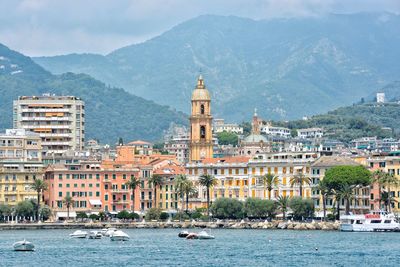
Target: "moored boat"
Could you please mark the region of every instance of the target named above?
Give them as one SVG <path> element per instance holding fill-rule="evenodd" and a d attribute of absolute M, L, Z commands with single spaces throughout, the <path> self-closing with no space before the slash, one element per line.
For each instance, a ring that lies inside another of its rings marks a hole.
<path fill-rule="evenodd" d="M 32 242 L 27 241 L 24 239 L 23 241 L 19 241 L 13 244 L 13 247 L 15 251 L 34 251 L 34 247 L 35 247 Z"/>
<path fill-rule="evenodd" d="M 181 231 L 178 235 L 178 237 L 185 238 L 189 235 L 189 232 L 187 231 Z"/>
<path fill-rule="evenodd" d="M 117 229 L 115 228 L 108 228 L 106 232 L 105 231 L 104 236 L 110 237 L 113 233 L 117 231 Z"/>
<path fill-rule="evenodd" d="M 389 213 L 385 211 L 374 211 L 369 214 L 361 215 L 342 215 L 340 219 L 340 230 L 347 232 L 361 232 L 392 231 L 392 232 L 396 231 L 400 231 L 400 224 L 397 220 L 393 213 Z"/>
<path fill-rule="evenodd" d="M 91 239 L 101 239 L 103 236 L 101 232 L 99 231 L 90 231 L 88 236 L 90 240 Z"/>
<path fill-rule="evenodd" d="M 78 230 L 77 229 L 74 233 L 70 234 L 70 237 L 75 238 L 87 238 L 85 237 L 89 234 L 86 231 Z"/>
<path fill-rule="evenodd" d="M 212 235 L 211 235 L 205 231 L 204 230 L 197 233 L 189 233 L 186 237 L 186 239 L 214 239 L 216 238 Z"/>
<path fill-rule="evenodd" d="M 116 230 L 118 231 L 114 231 L 110 236 L 111 241 L 128 241 L 130 239 L 129 235 L 124 232 L 120 230 Z"/>

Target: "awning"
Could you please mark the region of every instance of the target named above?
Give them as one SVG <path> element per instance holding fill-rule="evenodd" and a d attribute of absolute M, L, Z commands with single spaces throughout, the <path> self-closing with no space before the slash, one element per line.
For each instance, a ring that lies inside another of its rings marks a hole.
<path fill-rule="evenodd" d="M 92 206 L 95 205 L 101 206 L 102 204 L 101 200 L 97 199 L 89 199 L 89 201 Z"/>
<path fill-rule="evenodd" d="M 99 215 L 99 212 L 92 211 L 90 214 Z"/>
<path fill-rule="evenodd" d="M 68 213 L 66 212 L 57 212 L 56 215 L 57 218 L 66 218 L 68 217 Z M 70 219 L 72 217 L 76 217 L 76 212 L 74 211 L 70 211 L 69 214 Z"/>
<path fill-rule="evenodd" d="M 119 213 L 115 211 L 110 211 L 110 214 L 115 215 L 117 215 Z"/>

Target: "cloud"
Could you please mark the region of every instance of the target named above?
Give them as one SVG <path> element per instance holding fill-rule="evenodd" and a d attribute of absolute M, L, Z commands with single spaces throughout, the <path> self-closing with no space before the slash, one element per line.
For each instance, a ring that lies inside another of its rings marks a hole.
<path fill-rule="evenodd" d="M 61 1 L 47 0 L 0 0 L 0 40 L 12 48 L 32 56 L 61 54 L 79 52 L 107 53 L 122 46 L 143 41 L 159 34 L 179 23 L 191 18 L 204 14 L 233 15 L 258 19 L 282 17 L 313 16 L 319 16 L 329 13 L 342 13 L 386 11 L 394 13 L 400 13 L 400 0 L 248 0 L 120 0 L 116 1 L 102 0 L 65 0 Z"/>

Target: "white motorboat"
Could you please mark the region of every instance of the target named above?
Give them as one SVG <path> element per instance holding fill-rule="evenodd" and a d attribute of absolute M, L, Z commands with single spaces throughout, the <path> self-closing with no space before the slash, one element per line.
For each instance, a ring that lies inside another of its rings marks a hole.
<path fill-rule="evenodd" d="M 178 237 L 185 238 L 189 235 L 189 232 L 185 230 L 183 231 L 181 231 L 178 235 Z"/>
<path fill-rule="evenodd" d="M 75 238 L 87 238 L 85 237 L 89 234 L 85 231 L 79 230 L 75 231 L 74 233 L 70 234 L 70 237 Z"/>
<path fill-rule="evenodd" d="M 130 239 L 129 235 L 122 231 L 120 230 L 116 230 L 118 231 L 113 232 L 110 236 L 111 241 L 128 241 Z"/>
<path fill-rule="evenodd" d="M 101 232 L 99 231 L 90 231 L 88 236 L 90 240 L 91 239 L 101 239 L 103 236 Z"/>
<path fill-rule="evenodd" d="M 105 235 L 108 230 L 107 228 L 104 228 L 100 230 L 100 232 L 104 237 Z"/>
<path fill-rule="evenodd" d="M 361 215 L 342 215 L 340 219 L 340 230 L 348 232 L 354 231 L 355 232 L 362 232 L 385 231 L 400 231 L 400 224 L 397 220 L 393 213 L 389 213 L 384 211 L 374 211 L 369 214 Z"/>
<path fill-rule="evenodd" d="M 109 237 L 116 231 L 118 230 L 115 228 L 108 228 L 106 232 L 105 231 L 104 236 L 105 236 Z"/>
<path fill-rule="evenodd" d="M 15 251 L 34 251 L 34 247 L 35 247 L 32 242 L 27 241 L 24 239 L 23 241 L 19 241 L 13 244 L 13 247 Z"/>
<path fill-rule="evenodd" d="M 216 238 L 212 235 L 211 235 L 205 231 L 204 230 L 197 233 L 189 233 L 186 237 L 186 239 L 214 239 Z"/>

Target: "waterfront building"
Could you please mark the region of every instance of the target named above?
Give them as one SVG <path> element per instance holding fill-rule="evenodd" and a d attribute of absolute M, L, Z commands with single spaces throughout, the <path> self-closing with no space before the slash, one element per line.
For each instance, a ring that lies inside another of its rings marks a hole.
<path fill-rule="evenodd" d="M 362 165 L 351 158 L 339 156 L 322 156 L 311 165 L 312 193 L 312 198 L 314 199 L 314 203 L 317 217 L 322 217 L 323 211 L 323 207 L 322 198 L 319 191 L 316 188 L 320 180 L 324 178 L 326 171 L 333 167 L 345 165 L 350 166 Z M 350 209 L 353 213 L 360 214 L 368 213 L 370 209 L 370 195 L 371 191 L 369 186 L 365 187 L 359 188 L 354 189 L 354 196 L 350 204 Z M 326 207 L 328 212 L 336 207 L 336 201 L 334 196 L 330 196 L 326 201 Z M 344 211 L 345 207 L 345 200 L 341 199 L 339 204 L 342 211 Z"/>
<path fill-rule="evenodd" d="M 314 152 L 282 152 L 280 153 L 264 153 L 251 158 L 248 164 L 250 179 L 249 185 L 250 187 L 251 197 L 265 198 L 267 195 L 262 179 L 260 177 L 267 174 L 271 174 L 278 177 L 278 183 L 271 192 L 271 199 L 275 199 L 279 196 L 285 196 L 292 197 L 300 195 L 300 189 L 299 185 L 291 186 L 290 181 L 295 175 L 303 175 L 307 177 L 310 177 L 311 164 L 318 158 L 318 153 Z M 308 184 L 303 185 L 301 195 L 304 197 L 311 197 L 311 189 Z"/>
<path fill-rule="evenodd" d="M 157 190 L 157 207 L 166 211 L 170 213 L 174 213 L 181 208 L 181 200 L 180 196 L 177 191 L 175 185 L 175 178 L 179 175 L 185 175 L 185 169 L 178 161 L 168 160 L 169 161 L 164 161 L 162 165 L 158 167 L 153 169 L 153 175 L 159 175 L 162 179 L 162 183 Z"/>
<path fill-rule="evenodd" d="M 210 198 L 212 202 L 221 197 L 232 198 L 244 201 L 248 197 L 250 196 L 249 185 L 248 165 L 249 157 L 227 157 L 225 158 L 210 158 L 195 162 L 191 162 L 186 165 L 186 172 L 188 173 L 188 177 L 196 186 L 198 190 L 197 197 L 190 198 L 189 209 L 193 209 L 202 207 L 206 207 L 207 203 L 206 192 L 206 188 L 205 188 L 199 184 L 199 177 L 204 174 L 213 175 L 217 180 L 217 184 L 210 190 Z"/>
<path fill-rule="evenodd" d="M 211 103 L 211 98 L 209 92 L 205 86 L 204 81 L 201 74 L 198 79 L 196 87 L 192 94 L 191 105 L 190 128 L 190 161 L 196 161 L 207 158 L 213 158 L 213 145 L 212 126 Z"/>
<path fill-rule="evenodd" d="M 68 150 L 73 150 L 80 151 L 83 149 L 85 140 L 85 110 L 84 102 L 79 98 L 72 96 L 58 96 L 48 94 L 41 96 L 22 96 L 13 102 L 13 120 L 14 128 L 22 128 L 39 134 L 42 140 L 43 152 L 49 154 L 61 154 Z"/>
<path fill-rule="evenodd" d="M 322 128 L 307 128 L 305 129 L 301 129 L 297 130 L 297 134 L 299 138 L 308 139 L 322 138 L 324 133 Z"/>
<path fill-rule="evenodd" d="M 377 155 L 371 155 L 365 159 L 367 165 L 371 171 L 381 170 L 391 174 L 400 180 L 400 156 L 395 156 L 383 155 L 379 154 Z M 376 181 L 371 188 L 371 209 L 378 210 L 384 210 L 385 206 L 384 201 L 381 200 L 381 194 L 384 192 L 388 192 L 388 188 L 384 185 L 380 186 Z M 396 213 L 400 213 L 400 186 L 391 186 L 389 192 L 393 200 L 391 204 L 391 210 Z"/>
<path fill-rule="evenodd" d="M 230 123 L 225 123 L 224 119 L 214 119 L 213 132 L 216 133 L 228 132 L 233 133 L 240 135 L 244 134 L 243 133 L 243 127 L 239 126 L 238 124 Z"/>
<path fill-rule="evenodd" d="M 41 179 L 43 176 L 43 168 L 41 154 L 41 140 L 39 135 L 22 129 L 8 129 L 4 134 L 0 134 L 0 204 L 6 204 L 11 206 L 15 206 L 19 202 L 30 199 L 37 199 L 37 193 L 31 188 L 35 179 Z"/>
<path fill-rule="evenodd" d="M 105 208 L 102 199 L 102 190 L 104 175 L 100 161 L 74 161 L 63 164 L 57 164 L 49 165 L 46 169 L 44 179 L 48 185 L 48 189 L 44 193 L 44 201 L 54 212 L 55 220 L 67 218 L 67 208 L 64 200 L 66 196 L 70 196 L 73 201 L 70 211 L 69 218 L 75 218 L 78 211 L 97 214 Z"/>

